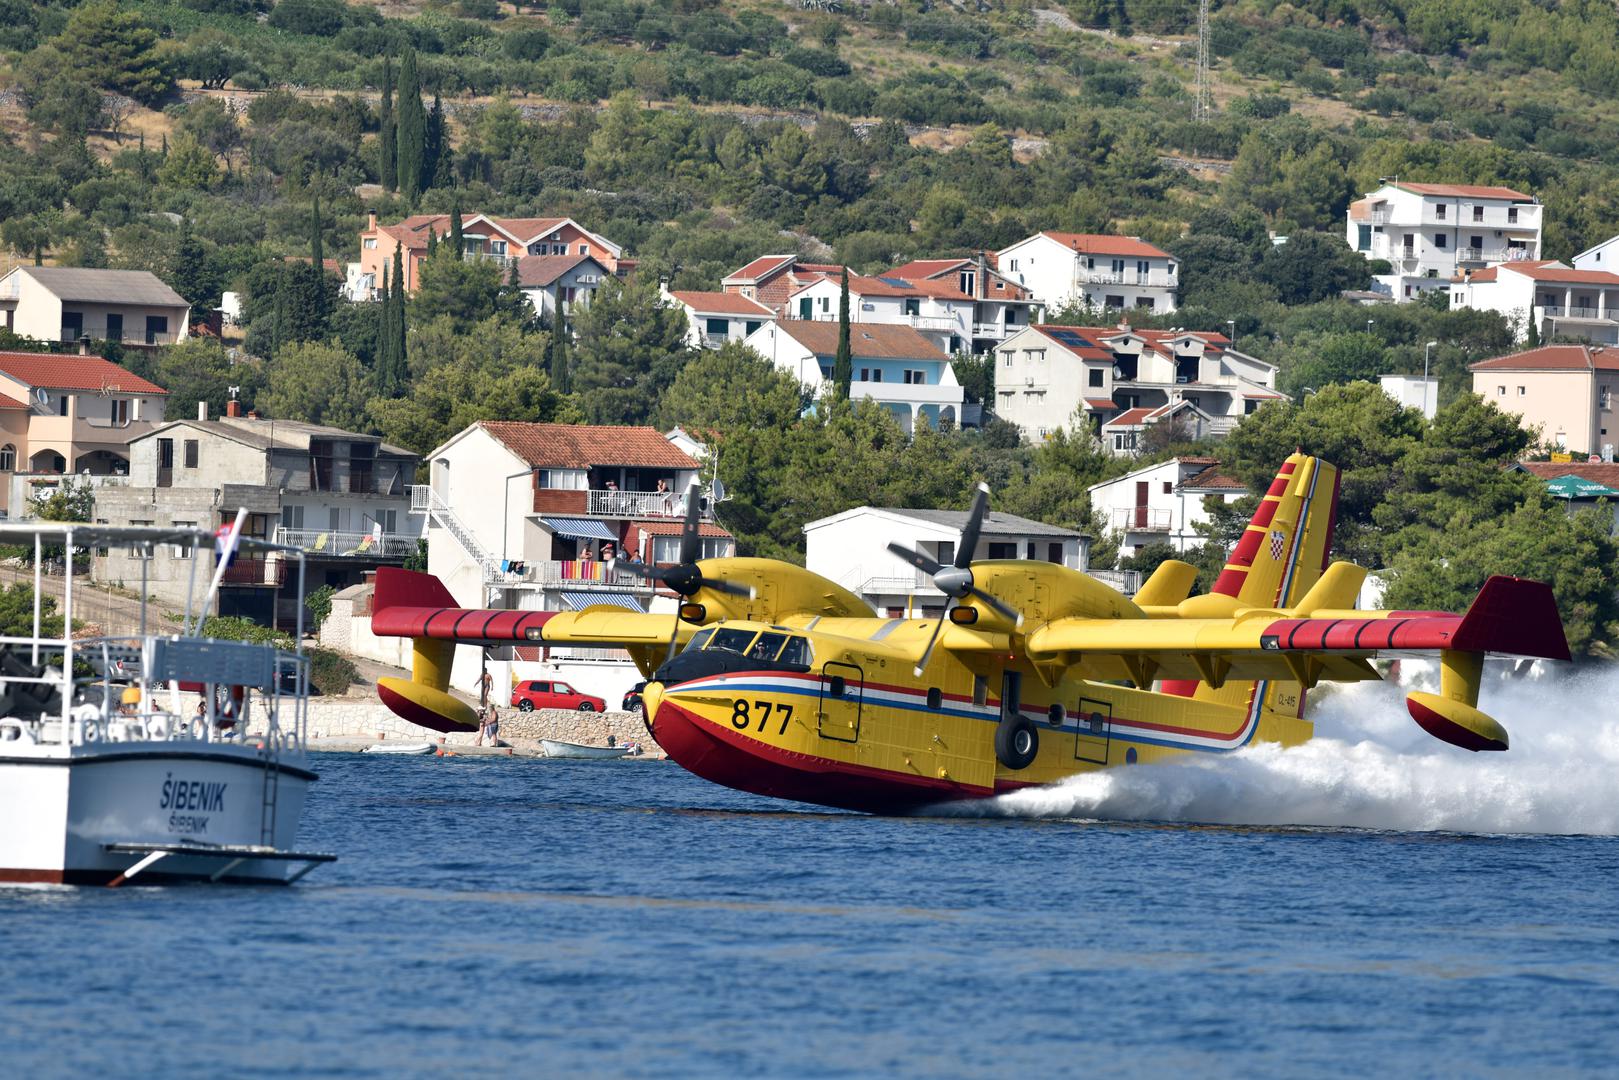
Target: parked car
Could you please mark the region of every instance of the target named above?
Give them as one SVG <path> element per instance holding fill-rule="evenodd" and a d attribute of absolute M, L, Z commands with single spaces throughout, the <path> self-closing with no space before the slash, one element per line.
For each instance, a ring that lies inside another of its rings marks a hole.
<path fill-rule="evenodd" d="M 511 705 L 524 713 L 538 709 L 564 709 L 582 711 L 605 711 L 606 702 L 603 698 L 580 693 L 565 682 L 550 680 L 524 680 L 517 685 L 512 694 Z"/>
<path fill-rule="evenodd" d="M 622 701 L 622 710 L 628 712 L 636 711 L 642 708 L 642 692 L 645 685 L 645 681 L 634 684 L 626 693 Z"/>

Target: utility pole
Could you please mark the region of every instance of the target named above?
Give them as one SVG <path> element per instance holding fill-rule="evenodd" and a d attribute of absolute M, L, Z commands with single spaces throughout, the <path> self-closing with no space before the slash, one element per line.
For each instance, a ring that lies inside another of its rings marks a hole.
<path fill-rule="evenodd" d="M 1209 50 L 1209 0 L 1199 0 L 1197 65 L 1194 98 L 1194 122 L 1205 123 L 1212 119 L 1213 108 Z"/>

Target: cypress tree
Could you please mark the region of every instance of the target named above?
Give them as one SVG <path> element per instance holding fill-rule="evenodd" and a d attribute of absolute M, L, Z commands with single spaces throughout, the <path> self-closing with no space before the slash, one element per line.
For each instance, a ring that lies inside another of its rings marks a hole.
<path fill-rule="evenodd" d="M 310 246 L 311 250 L 311 266 L 305 277 L 306 287 L 303 291 L 303 301 L 307 306 L 310 326 L 316 330 L 315 336 L 323 336 L 329 320 L 328 297 L 324 267 L 322 225 L 318 195 L 312 201 Z"/>
<path fill-rule="evenodd" d="M 438 245 L 438 241 L 435 230 L 430 227 L 427 239 L 426 248 L 426 257 L 431 260 L 436 254 Z"/>
<path fill-rule="evenodd" d="M 426 115 L 422 104 L 416 57 L 413 50 L 407 50 L 402 58 L 399 82 L 397 142 L 397 165 L 399 192 L 413 206 L 422 191 L 423 168 L 426 134 Z"/>
<path fill-rule="evenodd" d="M 437 186 L 439 163 L 444 141 L 444 120 L 440 94 L 435 90 L 432 109 L 428 114 L 422 171 L 422 187 L 426 189 Z"/>
<path fill-rule="evenodd" d="M 459 261 L 463 260 L 464 252 L 463 227 L 459 204 L 459 199 L 457 195 L 452 201 L 450 224 L 450 241 L 453 258 Z"/>
<path fill-rule="evenodd" d="M 566 346 L 567 331 L 561 297 L 562 293 L 560 283 L 554 289 L 554 309 L 550 364 L 550 374 L 553 387 L 559 395 L 570 393 L 570 376 Z"/>
<path fill-rule="evenodd" d="M 398 190 L 397 167 L 397 123 L 393 107 L 393 76 L 390 58 L 385 57 L 380 116 L 380 144 L 379 148 L 380 168 L 380 182 L 385 191 L 393 192 Z"/>
<path fill-rule="evenodd" d="M 392 354 L 392 294 L 389 267 L 385 264 L 383 270 L 382 294 L 378 309 L 376 364 L 376 373 L 378 392 L 382 397 L 393 397 L 398 389 L 393 383 L 394 364 Z"/>
<path fill-rule="evenodd" d="M 838 342 L 833 372 L 834 391 L 842 399 L 847 400 L 850 396 L 852 377 L 852 362 L 850 340 L 850 329 L 848 275 L 847 266 L 842 270 L 840 295 Z"/>
<path fill-rule="evenodd" d="M 391 350 L 394 365 L 391 377 L 398 392 L 403 390 L 407 380 L 408 364 L 406 341 L 406 299 L 404 283 L 403 261 L 400 249 L 395 250 L 395 276 L 392 307 Z"/>

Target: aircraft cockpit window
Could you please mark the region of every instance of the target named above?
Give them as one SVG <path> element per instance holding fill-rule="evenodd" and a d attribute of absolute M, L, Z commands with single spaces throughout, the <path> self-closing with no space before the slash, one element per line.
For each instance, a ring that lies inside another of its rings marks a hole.
<path fill-rule="evenodd" d="M 807 667 L 811 665 L 812 656 L 808 641 L 802 637 L 794 636 L 789 639 L 778 656 L 778 661 L 787 664 L 801 665 Z"/>
<path fill-rule="evenodd" d="M 768 661 L 775 660 L 778 653 L 786 640 L 786 635 L 778 633 L 762 632 L 745 654 L 751 659 Z"/>
<path fill-rule="evenodd" d="M 707 648 L 711 650 L 725 650 L 748 656 L 748 647 L 755 637 L 757 632 L 748 629 L 732 628 L 717 629 Z"/>
<path fill-rule="evenodd" d="M 704 628 L 696 633 L 690 640 L 683 651 L 698 651 L 704 648 L 715 632 L 714 628 Z"/>

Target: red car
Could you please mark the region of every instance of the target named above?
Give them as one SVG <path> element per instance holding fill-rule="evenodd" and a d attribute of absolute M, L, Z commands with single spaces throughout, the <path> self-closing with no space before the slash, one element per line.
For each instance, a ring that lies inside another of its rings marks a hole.
<path fill-rule="evenodd" d="M 524 680 L 517 685 L 512 694 L 511 705 L 524 713 L 538 709 L 562 709 L 582 711 L 605 711 L 605 699 L 578 692 L 565 682 L 548 680 Z"/>

